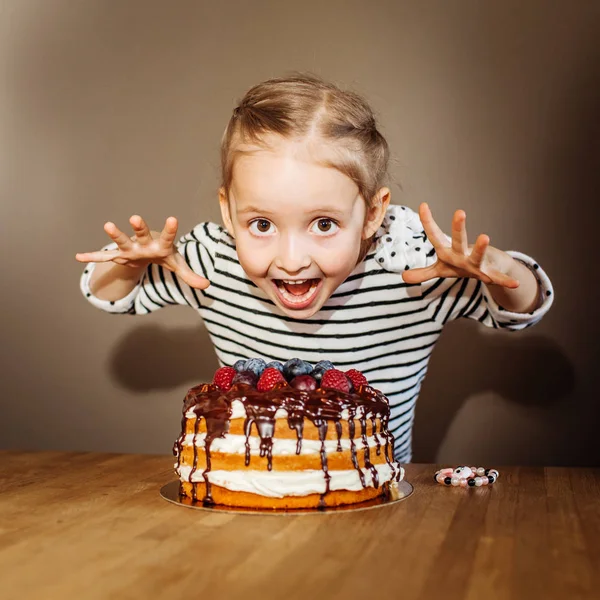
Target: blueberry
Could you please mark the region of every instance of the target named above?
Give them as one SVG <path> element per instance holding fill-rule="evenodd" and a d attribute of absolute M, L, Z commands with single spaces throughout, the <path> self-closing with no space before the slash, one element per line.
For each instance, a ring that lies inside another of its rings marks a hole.
<path fill-rule="evenodd" d="M 298 358 L 294 358 L 289 360 L 284 364 L 283 369 L 283 373 L 286 379 L 290 381 L 295 377 L 301 375 L 310 374 L 312 370 L 312 366 L 308 363 Z"/>
<path fill-rule="evenodd" d="M 238 372 L 242 371 L 246 362 L 245 360 L 241 359 L 234 363 L 233 368 Z"/>
<path fill-rule="evenodd" d="M 331 362 L 327 360 L 323 360 L 316 363 L 314 369 L 310 374 L 319 382 L 320 382 L 325 372 L 326 371 L 334 368 L 334 366 Z"/>
<path fill-rule="evenodd" d="M 258 358 L 251 358 L 246 361 L 244 366 L 242 370 L 245 371 L 250 371 L 254 373 L 259 378 L 266 366 L 264 359 Z"/>
<path fill-rule="evenodd" d="M 272 361 L 272 362 L 267 363 L 265 368 L 276 368 L 279 372 L 283 373 L 283 365 L 281 362 L 277 361 Z"/>
<path fill-rule="evenodd" d="M 317 362 L 314 367 L 315 369 L 320 368 L 324 370 L 334 369 L 335 368 L 332 362 L 328 360 L 323 360 Z"/>
<path fill-rule="evenodd" d="M 234 376 L 232 381 L 232 385 L 239 384 L 244 384 L 249 385 L 255 387 L 258 380 L 258 376 L 254 372 L 250 371 L 240 371 Z"/>

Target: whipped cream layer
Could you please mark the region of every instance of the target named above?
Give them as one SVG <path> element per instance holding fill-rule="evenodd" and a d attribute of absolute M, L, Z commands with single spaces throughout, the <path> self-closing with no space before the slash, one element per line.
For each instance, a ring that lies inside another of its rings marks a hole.
<path fill-rule="evenodd" d="M 240 400 L 234 400 L 231 404 L 231 414 L 230 419 L 242 418 L 245 419 L 247 415 L 244 405 Z M 278 409 L 275 414 L 275 419 L 287 419 L 289 413 L 284 409 Z M 191 419 L 197 418 L 193 408 L 191 408 L 185 413 L 185 417 Z M 362 406 L 358 406 L 354 418 L 358 419 L 363 416 L 364 410 Z M 341 413 L 341 417 L 344 421 L 349 419 L 349 411 L 345 408 Z"/>
<path fill-rule="evenodd" d="M 220 452 L 234 454 L 244 454 L 246 450 L 246 436 L 240 435 L 227 434 L 223 437 L 213 439 L 210 448 L 212 452 Z M 273 438 L 272 455 L 286 456 L 291 455 L 296 455 L 297 439 L 287 439 Z M 318 440 L 302 439 L 300 455 L 312 455 L 321 453 L 322 443 Z M 366 437 L 367 447 L 375 449 L 379 440 L 381 452 L 385 452 L 385 441 L 381 435 Z M 248 441 L 252 455 L 259 455 L 261 439 L 257 436 L 249 436 Z M 325 449 L 328 454 L 338 451 L 338 440 L 325 440 Z M 204 432 L 196 436 L 196 447 L 204 448 L 206 435 Z M 194 442 L 194 434 L 187 434 L 183 441 L 183 446 L 192 446 Z M 342 450 L 351 450 L 351 440 L 341 438 L 340 443 Z M 356 451 L 362 450 L 365 446 L 362 438 L 356 438 L 353 443 Z"/>
<path fill-rule="evenodd" d="M 287 471 L 258 471 L 246 469 L 234 471 L 217 470 L 208 472 L 207 476 L 210 483 L 232 491 L 247 492 L 267 497 L 280 498 L 287 496 L 304 496 L 315 493 L 322 494 L 326 492 L 326 484 L 323 470 Z M 363 488 L 358 471 L 353 470 L 330 470 L 330 491 L 340 490 L 359 491 Z M 396 479 L 400 482 L 404 477 L 404 469 L 395 463 L 392 463 L 396 471 L 386 463 L 376 465 L 380 485 L 391 480 L 398 471 Z M 181 466 L 175 470 L 183 481 L 190 481 L 191 466 Z M 362 468 L 366 486 L 373 487 L 372 475 L 369 469 Z M 192 474 L 191 482 L 204 482 L 203 470 L 197 470 Z"/>

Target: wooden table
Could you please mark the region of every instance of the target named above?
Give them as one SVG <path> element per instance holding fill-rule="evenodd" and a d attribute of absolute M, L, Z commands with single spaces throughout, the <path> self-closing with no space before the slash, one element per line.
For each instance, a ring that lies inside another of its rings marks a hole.
<path fill-rule="evenodd" d="M 284 516 L 240 515 L 193 510 L 168 503 L 159 496 L 161 486 L 174 479 L 171 457 L 90 453 L 0 451 L 0 598 L 5 599 L 109 599 L 160 598 L 175 600 L 203 598 L 220 599 L 350 600 L 355 599 L 559 599 L 599 598 L 598 573 L 600 566 L 600 469 L 500 467 L 501 477 L 494 487 L 467 489 L 440 487 L 431 480 L 437 465 L 407 465 L 405 478 L 416 487 L 412 496 L 394 505 L 361 512 Z"/>

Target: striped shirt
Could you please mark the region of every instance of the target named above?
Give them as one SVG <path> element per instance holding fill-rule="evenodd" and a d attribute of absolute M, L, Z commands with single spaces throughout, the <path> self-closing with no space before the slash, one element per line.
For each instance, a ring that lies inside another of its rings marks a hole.
<path fill-rule="evenodd" d="M 283 362 L 296 356 L 312 363 L 327 359 L 340 369 L 356 368 L 365 374 L 370 384 L 379 389 L 389 398 L 391 408 L 390 429 L 396 438 L 395 457 L 400 463 L 410 462 L 415 406 L 432 352 L 445 323 L 461 317 L 477 320 L 488 327 L 516 330 L 531 326 L 551 307 L 553 292 L 549 278 L 533 259 L 516 251 L 508 253 L 528 265 L 540 283 L 542 300 L 538 309 L 526 314 L 510 312 L 497 305 L 485 285 L 478 280 L 463 278 L 436 278 L 417 285 L 404 283 L 402 273 L 405 269 L 425 266 L 436 262 L 435 252 L 424 231 L 418 215 L 407 207 L 394 205 L 390 207 L 368 253 L 316 314 L 308 319 L 294 319 L 284 314 L 246 275 L 239 262 L 234 241 L 222 226 L 206 222 L 198 225 L 178 241 L 178 249 L 194 271 L 211 281 L 210 287 L 202 291 L 191 288 L 171 272 L 156 265 L 149 265 L 136 288 L 122 300 L 104 301 L 91 294 L 89 281 L 95 265 L 89 263 L 81 278 L 81 290 L 93 305 L 111 313 L 146 314 L 169 305 L 184 305 L 195 309 L 203 319 L 221 365 L 231 365 L 240 358 L 260 357 L 268 361 L 277 360 Z"/>

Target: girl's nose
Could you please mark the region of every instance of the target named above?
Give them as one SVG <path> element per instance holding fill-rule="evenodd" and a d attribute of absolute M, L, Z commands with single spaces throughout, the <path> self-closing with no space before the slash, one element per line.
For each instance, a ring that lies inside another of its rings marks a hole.
<path fill-rule="evenodd" d="M 299 236 L 291 235 L 283 235 L 281 238 L 275 263 L 276 266 L 290 274 L 297 273 L 311 265 L 311 259 L 309 249 Z"/>

